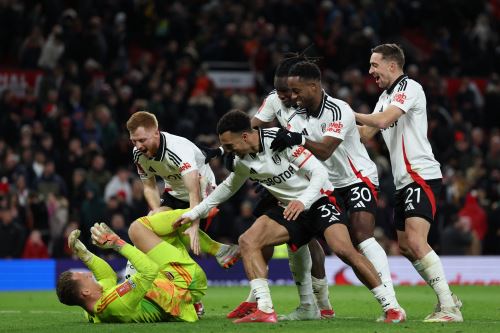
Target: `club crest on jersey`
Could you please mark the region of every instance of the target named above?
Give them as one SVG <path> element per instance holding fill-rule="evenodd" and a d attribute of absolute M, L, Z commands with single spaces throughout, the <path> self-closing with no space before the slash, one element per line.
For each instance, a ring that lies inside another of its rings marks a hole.
<path fill-rule="evenodd" d="M 321 131 L 323 134 L 326 130 L 326 123 L 323 123 L 319 126 L 321 126 Z"/>
<path fill-rule="evenodd" d="M 332 133 L 340 133 L 343 127 L 343 123 L 341 121 L 337 121 L 329 124 L 327 130 L 325 131 Z"/>
<path fill-rule="evenodd" d="M 162 271 L 162 272 L 165 276 L 165 277 L 171 281 L 175 280 L 174 279 L 174 275 L 170 272 L 166 271 Z"/>
<path fill-rule="evenodd" d="M 401 104 L 405 104 L 404 103 L 407 97 L 406 96 L 404 92 L 399 92 L 394 96 L 393 100 Z"/>
<path fill-rule="evenodd" d="M 273 155 L 272 158 L 273 162 L 278 165 L 282 164 L 281 163 L 281 157 L 280 159 L 279 155 Z"/>

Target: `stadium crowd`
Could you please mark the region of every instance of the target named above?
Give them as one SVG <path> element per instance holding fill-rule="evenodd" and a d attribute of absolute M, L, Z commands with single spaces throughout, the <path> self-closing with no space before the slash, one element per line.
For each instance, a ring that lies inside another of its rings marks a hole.
<path fill-rule="evenodd" d="M 429 138 L 443 171 L 444 185 L 439 202 L 439 224 L 433 227 L 429 240 L 440 254 L 500 254 L 500 118 L 496 114 L 500 107 L 500 5 L 495 1 L 442 1 L 438 4 L 425 1 L 330 0 L 264 1 L 236 2 L 225 0 L 204 3 L 197 1 L 85 1 L 71 9 L 64 1 L 32 2 L 11 0 L 0 2 L 0 72 L 13 69 L 43 71 L 37 86 L 27 86 L 23 94 L 1 85 L 0 91 L 0 258 L 38 258 L 71 256 L 66 240 L 71 231 L 78 228 L 86 232 L 97 221 L 105 221 L 126 241 L 128 224 L 149 211 L 133 164 L 132 148 L 124 122 L 137 110 L 148 110 L 157 116 L 162 130 L 185 137 L 201 145 L 217 147 L 215 128 L 218 119 L 230 109 L 239 108 L 253 115 L 266 94 L 272 90 L 274 70 L 285 53 L 309 48 L 307 54 L 317 58 L 323 72 L 324 89 L 331 95 L 345 100 L 358 112 L 371 113 L 380 93 L 368 75 L 370 49 L 381 42 L 397 42 L 405 49 L 407 74 L 423 85 L 428 101 Z M 393 185 L 387 149 L 379 136 L 366 145 L 378 167 L 381 191 L 377 216 L 377 236 L 389 254 L 398 254 L 392 225 Z M 258 195 L 249 182 L 229 203 L 223 204 L 217 221 L 207 231 L 217 239 L 232 242 L 253 222 L 252 209 Z M 208 74 L 211 61 L 244 63 L 256 75 L 255 89 L 217 89 Z M 219 160 L 210 163 L 219 182 L 228 174 Z M 81 235 L 89 246 L 89 233 Z M 443 7 L 449 8 L 447 15 L 440 15 Z"/>

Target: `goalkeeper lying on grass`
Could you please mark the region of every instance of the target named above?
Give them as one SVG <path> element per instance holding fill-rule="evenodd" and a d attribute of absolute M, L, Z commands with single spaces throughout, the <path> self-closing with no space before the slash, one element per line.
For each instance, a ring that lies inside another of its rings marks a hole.
<path fill-rule="evenodd" d="M 104 223 L 94 225 L 91 229 L 93 243 L 101 248 L 115 250 L 131 262 L 138 272 L 120 284 L 117 284 L 117 276 L 110 266 L 102 259 L 90 252 L 79 239 L 80 231 L 76 230 L 71 233 L 68 240 L 70 249 L 88 266 L 92 273 L 66 271 L 61 274 L 57 282 L 57 296 L 62 303 L 68 305 L 80 305 L 86 312 L 89 322 L 144 322 L 183 321 L 192 322 L 198 319 L 194 304 L 200 301 L 207 287 L 206 275 L 199 265 L 191 258 L 179 238 L 174 223 L 187 209 L 167 211 L 139 219 L 133 222 L 129 230 L 129 235 L 136 248 L 122 240 Z"/>

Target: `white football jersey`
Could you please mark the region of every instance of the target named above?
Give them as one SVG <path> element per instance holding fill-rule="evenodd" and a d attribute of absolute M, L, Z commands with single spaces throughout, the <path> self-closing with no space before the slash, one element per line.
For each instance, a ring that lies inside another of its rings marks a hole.
<path fill-rule="evenodd" d="M 426 97 L 422 87 L 420 84 L 404 75 L 396 80 L 392 86 L 381 94 L 373 112 L 381 112 L 386 109 L 389 105 L 393 105 L 401 109 L 404 113 L 400 118 L 386 129 L 381 130 L 383 138 L 389 150 L 393 176 L 396 189 L 400 189 L 413 182 L 418 182 L 419 178 L 425 180 L 442 178 L 439 162 L 435 159 L 429 142 L 427 136 L 428 125 L 427 120 L 426 101 Z"/>
<path fill-rule="evenodd" d="M 215 185 L 215 176 L 208 164 L 205 164 L 205 157 L 199 148 L 193 143 L 185 138 L 164 132 L 160 132 L 160 145 L 154 158 L 149 158 L 143 155 L 135 146 L 133 150 L 134 162 L 137 167 L 137 171 L 141 179 L 148 179 L 157 176 L 161 177 L 164 181 L 166 191 L 177 199 L 187 202 L 189 202 L 189 193 L 185 185 L 182 177 L 191 171 L 198 170 L 199 174 L 208 180 L 207 188 Z M 210 189 L 201 189 L 202 193 Z"/>
<path fill-rule="evenodd" d="M 228 199 L 244 184 L 247 179 L 258 182 L 264 187 L 284 205 L 293 200 L 300 200 L 307 209 L 320 198 L 330 194 L 333 190 L 333 186 L 328 179 L 327 172 L 320 162 L 307 150 L 301 146 L 297 146 L 278 152 L 271 151 L 270 146 L 276 135 L 278 128 L 270 128 L 266 129 L 259 129 L 262 151 L 255 154 L 247 154 L 243 158 L 235 157 L 234 171 L 201 203 L 192 212 L 198 216 L 204 216 L 213 207 Z"/>
<path fill-rule="evenodd" d="M 290 118 L 294 117 L 297 109 L 292 107 L 290 108 L 285 107 L 282 102 L 279 98 L 276 90 L 273 90 L 265 99 L 255 115 L 256 118 L 264 122 L 271 122 L 276 118 L 282 127 L 287 128 Z"/>
<path fill-rule="evenodd" d="M 329 179 L 336 188 L 340 188 L 352 185 L 361 182 L 370 183 L 378 187 L 378 175 L 375 163 L 371 160 L 365 147 L 361 142 L 359 132 L 357 128 L 353 111 L 347 103 L 341 100 L 333 98 L 324 92 L 323 99 L 318 116 L 314 117 L 305 113 L 299 114 L 291 119 L 288 130 L 302 133 L 306 138 L 316 142 L 321 142 L 325 136 L 330 136 L 339 139 L 343 141 L 336 149 L 329 159 L 322 161 L 329 174 Z"/>

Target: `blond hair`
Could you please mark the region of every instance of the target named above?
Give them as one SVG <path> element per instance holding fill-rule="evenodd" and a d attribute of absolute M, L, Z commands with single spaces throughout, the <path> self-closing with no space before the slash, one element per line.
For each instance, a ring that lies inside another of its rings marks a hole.
<path fill-rule="evenodd" d="M 152 129 L 150 128 L 158 129 L 158 123 L 157 119 L 155 115 L 149 112 L 145 111 L 138 111 L 133 114 L 129 119 L 126 124 L 126 126 L 129 132 L 133 132 L 139 127 L 143 127 L 147 129 Z"/>

